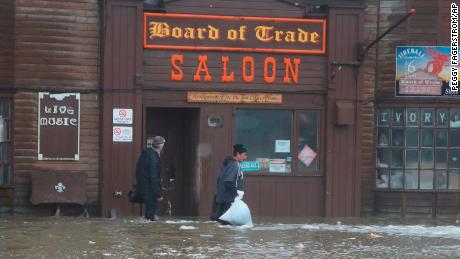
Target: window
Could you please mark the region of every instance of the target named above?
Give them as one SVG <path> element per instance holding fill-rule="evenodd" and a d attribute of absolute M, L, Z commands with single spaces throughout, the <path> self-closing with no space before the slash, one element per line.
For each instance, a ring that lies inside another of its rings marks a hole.
<path fill-rule="evenodd" d="M 11 99 L 7 98 L 0 97 L 0 185 L 10 184 L 12 179 L 11 178 L 11 157 L 10 159 L 11 151 L 10 133 L 11 125 Z"/>
<path fill-rule="evenodd" d="M 249 149 L 248 161 L 258 165 L 258 170 L 252 170 L 259 174 L 290 174 L 303 172 L 308 173 L 317 172 L 319 169 L 319 138 L 318 134 L 319 120 L 319 112 L 313 111 L 269 110 L 245 109 L 238 109 L 236 113 L 236 135 L 235 142 L 247 145 Z"/>
<path fill-rule="evenodd" d="M 460 190 L 460 108 L 384 108 L 377 111 L 376 188 L 402 189 L 433 190 Z"/>

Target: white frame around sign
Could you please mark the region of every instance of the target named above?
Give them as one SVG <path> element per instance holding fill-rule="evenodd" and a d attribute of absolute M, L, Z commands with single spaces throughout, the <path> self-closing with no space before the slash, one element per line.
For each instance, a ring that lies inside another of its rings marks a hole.
<path fill-rule="evenodd" d="M 132 125 L 133 123 L 133 109 L 131 108 L 113 108 L 112 118 L 112 122 L 113 124 Z M 127 116 L 124 120 L 120 119 L 119 114 L 119 112 L 122 110 L 126 110 L 127 112 Z"/>
<path fill-rule="evenodd" d="M 48 92 L 39 92 L 38 101 L 38 118 L 37 125 L 38 131 L 37 138 L 37 148 L 38 160 L 42 161 L 43 160 L 72 160 L 76 161 L 79 160 L 80 146 L 80 123 L 81 125 L 80 116 L 81 112 L 80 105 L 81 104 L 80 93 L 69 93 L 51 94 Z M 46 95 L 60 96 L 57 98 L 63 98 L 69 96 L 75 95 L 75 97 L 78 102 L 78 112 L 77 145 L 77 152 L 74 156 L 74 158 L 54 158 L 44 157 L 40 152 L 40 119 L 41 121 L 40 113 L 41 101 L 44 97 Z"/>
<path fill-rule="evenodd" d="M 121 143 L 132 142 L 133 140 L 133 127 L 129 126 L 113 126 L 112 131 L 112 142 L 116 143 L 117 142 L 123 142 Z M 120 128 L 122 131 L 123 132 L 127 131 L 128 135 L 127 133 L 128 138 L 116 138 L 114 132 L 115 128 Z"/>

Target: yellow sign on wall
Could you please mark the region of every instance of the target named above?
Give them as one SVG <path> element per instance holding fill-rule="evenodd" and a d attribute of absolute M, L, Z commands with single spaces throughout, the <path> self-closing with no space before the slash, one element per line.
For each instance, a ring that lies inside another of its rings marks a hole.
<path fill-rule="evenodd" d="M 240 103 L 253 104 L 282 104 L 282 94 L 276 94 L 254 93 L 241 93 L 219 92 L 187 92 L 187 102 L 192 103 L 231 103 L 236 104 Z"/>

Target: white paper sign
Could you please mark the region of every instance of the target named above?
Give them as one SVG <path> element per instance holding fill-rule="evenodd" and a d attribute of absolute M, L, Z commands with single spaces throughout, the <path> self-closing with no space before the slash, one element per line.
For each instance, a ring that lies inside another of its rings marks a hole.
<path fill-rule="evenodd" d="M 290 140 L 276 140 L 275 143 L 275 152 L 278 153 L 289 153 L 290 151 Z"/>
<path fill-rule="evenodd" d="M 113 123 L 116 124 L 132 124 L 133 122 L 133 109 L 115 108 L 113 110 Z"/>
<path fill-rule="evenodd" d="M 304 146 L 304 147 L 298 155 L 299 160 L 307 166 L 307 167 L 311 165 L 312 161 L 313 162 L 317 155 L 318 154 L 307 145 Z"/>
<path fill-rule="evenodd" d="M 133 131 L 132 127 L 120 126 L 114 126 L 113 129 L 113 142 L 132 142 Z"/>
<path fill-rule="evenodd" d="M 270 163 L 269 172 L 277 172 L 282 173 L 286 172 L 286 164 L 280 164 L 274 163 Z"/>
<path fill-rule="evenodd" d="M 269 172 L 282 173 L 286 172 L 286 159 L 270 159 Z"/>

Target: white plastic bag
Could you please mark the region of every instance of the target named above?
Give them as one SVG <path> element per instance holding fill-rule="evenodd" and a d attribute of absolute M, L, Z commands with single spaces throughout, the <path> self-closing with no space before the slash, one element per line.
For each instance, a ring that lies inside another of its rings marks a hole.
<path fill-rule="evenodd" d="M 251 214 L 249 209 L 245 202 L 242 201 L 243 196 L 245 192 L 239 191 L 238 190 L 238 195 L 234 200 L 230 208 L 218 219 L 228 222 L 233 225 L 252 225 L 252 223 Z"/>

